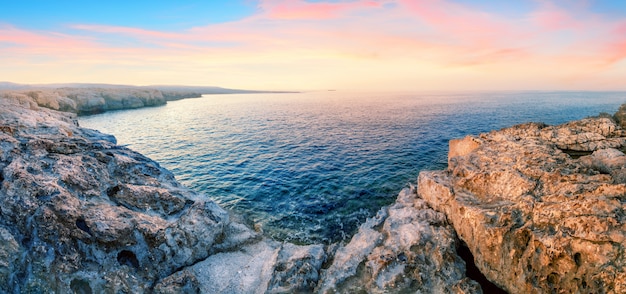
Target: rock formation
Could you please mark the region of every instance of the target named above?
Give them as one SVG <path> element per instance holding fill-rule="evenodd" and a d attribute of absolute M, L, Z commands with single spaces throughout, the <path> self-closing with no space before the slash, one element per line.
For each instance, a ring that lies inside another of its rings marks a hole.
<path fill-rule="evenodd" d="M 300 252 L 298 256 L 283 261 L 285 268 L 293 268 L 302 259 L 311 259 L 313 264 L 321 264 L 326 253 L 317 246 L 287 246 L 264 238 L 256 232 L 239 223 L 232 221 L 229 214 L 207 198 L 181 186 L 171 173 L 144 156 L 115 144 L 115 138 L 92 130 L 79 128 L 73 118 L 67 114 L 38 107 L 31 98 L 0 99 L 0 251 L 0 292 L 29 293 L 68 293 L 117 292 L 134 293 L 154 290 L 166 292 L 172 290 L 183 292 L 186 288 L 195 289 L 207 283 L 200 274 L 197 279 L 189 276 L 187 268 L 195 265 L 211 256 L 216 262 L 227 263 L 232 261 L 218 258 L 222 254 L 246 250 L 243 245 L 271 247 L 279 252 L 287 250 Z M 279 284 L 288 284 L 298 288 L 300 279 Z M 296 271 L 300 276 L 316 267 Z M 273 263 L 268 263 L 268 274 L 273 274 Z"/>
<path fill-rule="evenodd" d="M 325 270 L 318 289 L 320 293 L 482 293 L 480 285 L 465 276 L 465 263 L 456 252 L 457 243 L 456 235 L 443 214 L 430 209 L 422 199 L 418 197 L 414 189 L 407 188 L 400 193 L 395 204 L 382 208 L 375 217 L 369 219 L 360 227 L 358 232 L 347 245 L 338 249 L 329 268 Z"/>
<path fill-rule="evenodd" d="M 418 179 L 419 194 L 430 206 L 446 215 L 461 240 L 466 243 L 473 254 L 477 266 L 486 277 L 510 293 L 626 293 L 626 156 L 620 149 L 626 145 L 626 132 L 608 117 L 585 119 L 556 126 L 530 123 L 450 142 L 449 167 L 443 171 L 421 172 Z"/>
<path fill-rule="evenodd" d="M 166 105 L 166 101 L 188 98 L 200 97 L 202 93 L 187 91 L 162 91 L 154 89 L 140 88 L 65 88 L 12 91 L 5 91 L 0 93 L 0 98 L 13 99 L 31 99 L 41 106 L 52 109 L 57 110 L 76 113 L 82 115 L 100 113 L 111 110 L 130 109 L 152 106 Z"/>
<path fill-rule="evenodd" d="M 276 293 L 310 292 L 335 293 L 362 291 L 381 293 L 404 291 L 430 293 L 481 293 L 480 286 L 465 276 L 465 264 L 456 253 L 457 241 L 455 233 L 442 214 L 429 209 L 413 190 L 404 190 L 394 205 L 385 208 L 361 227 L 358 234 L 346 245 L 295 245 L 271 240 L 246 225 L 246 221 L 225 211 L 207 197 L 181 186 L 171 173 L 155 162 L 118 144 L 113 136 L 78 127 L 74 114 L 58 112 L 40 106 L 56 108 L 54 103 L 35 95 L 13 95 L 0 99 L 0 292 L 17 293 Z M 57 106 L 72 104 L 65 100 Z"/>

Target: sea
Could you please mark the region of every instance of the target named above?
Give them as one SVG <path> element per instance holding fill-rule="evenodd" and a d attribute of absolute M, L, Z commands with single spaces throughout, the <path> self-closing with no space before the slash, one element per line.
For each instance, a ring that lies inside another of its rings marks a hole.
<path fill-rule="evenodd" d="M 79 118 L 79 125 L 114 135 L 120 144 L 146 155 L 174 173 L 178 181 L 259 227 L 268 235 L 278 240 L 300 244 L 323 243 L 327 244 L 349 240 L 364 220 L 374 215 L 381 207 L 393 203 L 400 190 L 414 184 L 420 171 L 446 169 L 448 140 L 528 122 L 543 122 L 552 125 L 596 115 L 602 112 L 613 114 L 626 99 L 626 92 L 508 92 L 368 93 L 333 91 L 317 91 L 298 93 L 271 93 L 208 95 L 197 98 L 168 102 L 165 106 L 108 112 Z"/>

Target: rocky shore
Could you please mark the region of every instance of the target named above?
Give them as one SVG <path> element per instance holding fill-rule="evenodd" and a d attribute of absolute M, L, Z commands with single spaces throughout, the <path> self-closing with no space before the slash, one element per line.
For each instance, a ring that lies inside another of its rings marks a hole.
<path fill-rule="evenodd" d="M 626 142 L 626 132 L 609 117 L 584 119 L 557 126 L 530 123 L 450 142 L 449 166 L 447 170 L 420 173 L 418 181 L 419 195 L 434 209 L 445 213 L 460 239 L 466 244 L 474 255 L 477 267 L 491 281 L 511 293 L 626 293 L 626 175 L 626 155 L 622 152 Z"/>
<path fill-rule="evenodd" d="M 557 126 L 527 124 L 450 142 L 449 169 L 420 173 L 416 187 L 401 190 L 395 203 L 380 210 L 376 216 L 363 223 L 354 237 L 346 244 L 300 246 L 268 239 L 240 216 L 230 214 L 211 201 L 211 195 L 203 195 L 181 186 L 171 173 L 149 158 L 116 144 L 115 137 L 79 127 L 74 114 L 53 109 L 80 113 L 76 101 L 30 95 L 5 95 L 0 101 L 0 293 L 225 293 L 482 293 L 482 285 L 470 278 L 459 252 L 469 247 L 478 268 L 491 282 L 511 293 L 573 292 L 578 293 L 626 293 L 625 247 L 626 237 L 626 157 L 621 150 L 626 144 L 626 132 L 610 118 L 592 118 Z"/>

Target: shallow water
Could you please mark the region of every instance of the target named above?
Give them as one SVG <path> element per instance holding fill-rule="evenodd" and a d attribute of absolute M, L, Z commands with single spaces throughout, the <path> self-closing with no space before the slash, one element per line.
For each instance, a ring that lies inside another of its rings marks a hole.
<path fill-rule="evenodd" d="M 350 237 L 365 218 L 373 215 L 382 206 L 392 203 L 400 189 L 415 181 L 420 170 L 446 168 L 448 140 L 530 121 L 556 124 L 605 112 L 613 113 L 626 99 L 626 93 L 606 92 L 447 93 L 443 94 L 310 92 L 291 94 L 206 95 L 201 98 L 169 102 L 166 106 L 113 112 L 79 118 L 81 126 L 116 135 L 119 144 L 126 144 L 170 169 L 182 183 L 261 225 L 266 233 L 278 239 L 302 243 L 339 241 Z"/>

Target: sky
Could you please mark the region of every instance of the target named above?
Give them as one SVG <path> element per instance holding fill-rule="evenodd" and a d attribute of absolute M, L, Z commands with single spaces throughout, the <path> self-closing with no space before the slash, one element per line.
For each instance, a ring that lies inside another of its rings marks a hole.
<path fill-rule="evenodd" d="M 626 1 L 592 0 L 284 0 L 162 1 L 126 0 L 91 1 L 45 0 L 16 1 L 0 0 L 0 80 L 27 84 L 80 82 L 143 85 L 191 85 L 263 90 L 290 90 L 445 91 L 534 90 L 626 90 Z"/>

